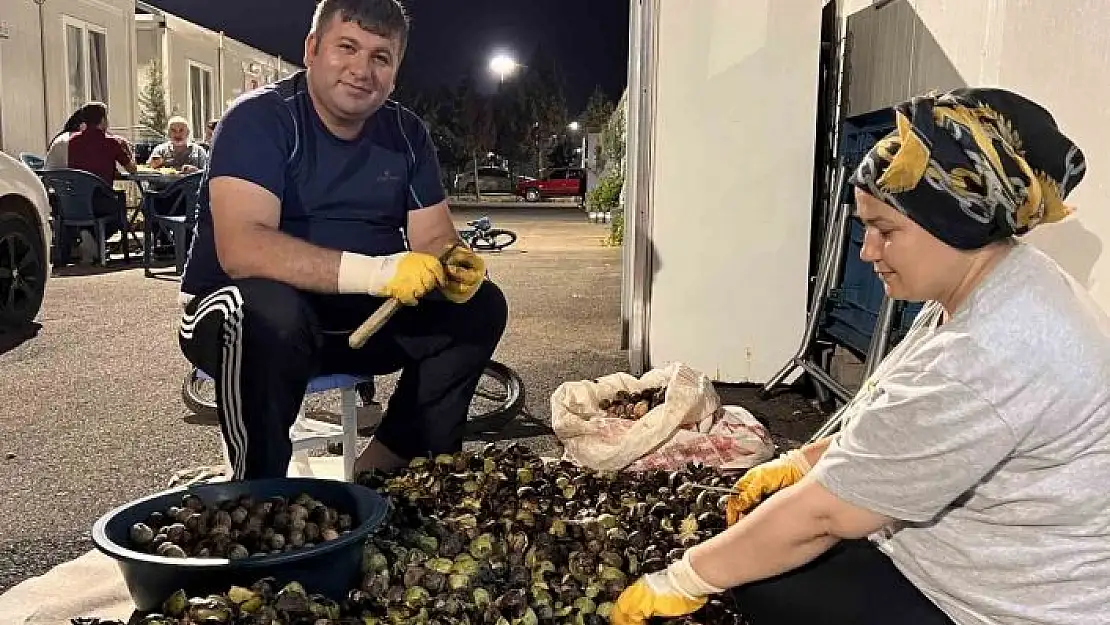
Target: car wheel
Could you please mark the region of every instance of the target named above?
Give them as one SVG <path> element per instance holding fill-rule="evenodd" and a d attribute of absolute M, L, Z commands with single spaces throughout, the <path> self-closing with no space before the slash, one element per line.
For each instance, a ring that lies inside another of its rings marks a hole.
<path fill-rule="evenodd" d="M 528 188 L 525 193 L 525 199 L 530 202 L 537 202 L 541 200 L 541 195 L 538 189 L 532 188 Z"/>
<path fill-rule="evenodd" d="M 41 237 L 34 222 L 19 211 L 0 211 L 0 327 L 18 327 L 30 323 L 39 312 L 44 294 L 47 277 L 47 265 Z"/>

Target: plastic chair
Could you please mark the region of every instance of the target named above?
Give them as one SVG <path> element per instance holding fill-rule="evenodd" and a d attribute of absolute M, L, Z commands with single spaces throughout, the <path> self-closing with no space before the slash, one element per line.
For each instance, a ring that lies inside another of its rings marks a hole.
<path fill-rule="evenodd" d="M 126 206 L 120 200 L 114 189 L 98 176 L 85 171 L 73 169 L 54 169 L 36 171 L 47 190 L 52 192 L 57 203 L 58 215 L 58 223 L 55 229 L 55 244 L 62 258 L 68 257 L 68 246 L 64 234 L 67 228 L 92 228 L 97 244 L 100 263 L 104 267 L 107 263 L 107 225 L 115 221 L 123 231 L 126 225 Z M 118 211 L 117 215 L 97 216 L 94 211 L 94 201 L 98 194 L 105 196 L 118 204 Z M 124 262 L 129 261 L 129 254 L 125 240 L 123 247 Z"/>
<path fill-rule="evenodd" d="M 341 394 L 341 419 L 339 425 L 311 418 L 306 415 L 303 404 L 293 425 L 289 430 L 294 453 L 335 443 L 341 443 L 344 469 L 344 480 L 350 482 L 354 481 L 354 467 L 358 451 L 357 385 L 370 380 L 370 378 L 341 374 L 317 376 L 310 381 L 305 396 L 332 390 L 339 390 Z M 197 376 L 212 380 L 211 376 L 198 369 Z M 227 452 L 225 447 L 225 462 Z"/>
<path fill-rule="evenodd" d="M 45 166 L 45 159 L 36 155 L 26 152 L 21 152 L 19 155 L 19 159 L 30 168 L 33 170 L 42 170 Z"/>
<path fill-rule="evenodd" d="M 151 277 L 151 253 L 153 245 L 153 227 L 155 223 L 170 230 L 174 242 L 175 264 L 178 275 L 183 273 L 189 246 L 188 240 L 194 226 L 196 217 L 196 202 L 205 171 L 199 171 L 187 175 L 175 181 L 161 191 L 145 191 L 143 198 L 144 236 L 144 252 L 143 263 L 145 276 Z"/>

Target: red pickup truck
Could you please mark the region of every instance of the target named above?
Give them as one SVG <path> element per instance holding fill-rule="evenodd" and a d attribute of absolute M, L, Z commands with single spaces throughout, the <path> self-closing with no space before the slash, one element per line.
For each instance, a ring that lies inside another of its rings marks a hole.
<path fill-rule="evenodd" d="M 586 193 L 586 178 L 587 172 L 582 168 L 571 167 L 567 168 L 554 168 L 547 171 L 538 179 L 520 180 L 516 187 L 516 194 L 531 202 L 536 202 L 549 197 L 584 197 Z"/>

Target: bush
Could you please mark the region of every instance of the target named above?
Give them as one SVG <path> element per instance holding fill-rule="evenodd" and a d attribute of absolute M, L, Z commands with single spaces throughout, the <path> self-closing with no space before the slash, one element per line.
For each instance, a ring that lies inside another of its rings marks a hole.
<path fill-rule="evenodd" d="M 619 173 L 614 172 L 607 175 L 600 180 L 595 188 L 587 194 L 586 205 L 588 210 L 601 212 L 610 211 L 618 206 L 623 185 L 623 176 Z"/>
<path fill-rule="evenodd" d="M 624 222 L 623 210 L 618 209 L 613 212 L 610 227 L 610 231 L 608 243 L 613 246 L 620 246 L 623 244 Z"/>

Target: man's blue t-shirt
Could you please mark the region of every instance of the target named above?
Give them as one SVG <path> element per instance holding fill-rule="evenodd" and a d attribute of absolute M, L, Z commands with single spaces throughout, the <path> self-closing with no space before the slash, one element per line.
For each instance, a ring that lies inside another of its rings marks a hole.
<path fill-rule="evenodd" d="M 369 119 L 359 137 L 345 141 L 328 132 L 311 103 L 303 72 L 245 95 L 235 102 L 222 118 L 213 137 L 209 167 L 199 195 L 195 233 L 182 283 L 181 292 L 200 297 L 232 282 L 218 262 L 209 202 L 208 180 L 225 175 L 261 185 L 281 200 L 281 231 L 322 247 L 371 255 L 384 255 L 406 250 L 407 212 L 441 202 L 446 198 L 434 146 L 424 123 L 413 112 L 389 100 Z"/>

